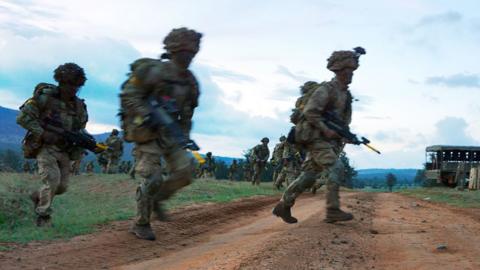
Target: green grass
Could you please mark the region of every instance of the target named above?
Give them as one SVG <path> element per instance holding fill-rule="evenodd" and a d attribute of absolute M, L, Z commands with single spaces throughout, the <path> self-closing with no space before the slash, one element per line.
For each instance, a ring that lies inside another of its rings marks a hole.
<path fill-rule="evenodd" d="M 469 208 L 480 208 L 480 191 L 472 191 L 468 190 L 460 191 L 452 188 L 442 187 L 433 187 L 431 188 L 423 188 L 407 189 L 399 191 L 399 193 L 421 199 L 429 198 L 429 201 L 443 203 L 454 206 L 458 207 Z"/>
<path fill-rule="evenodd" d="M 124 175 L 109 175 L 77 176 L 70 179 L 69 190 L 65 194 L 55 197 L 53 205 L 53 228 L 38 228 L 33 225 L 34 218 L 33 207 L 29 197 L 30 192 L 38 188 L 42 184 L 36 177 L 24 174 L 0 173 L 0 242 L 11 242 L 24 243 L 32 241 L 70 238 L 74 236 L 93 232 L 99 225 L 118 220 L 126 220 L 135 216 L 135 192 L 138 182 L 130 179 Z M 271 183 L 265 183 L 258 187 L 246 182 L 238 182 L 207 180 L 196 180 L 193 184 L 183 189 L 168 201 L 166 207 L 170 209 L 195 203 L 210 202 L 228 202 L 240 198 L 261 195 L 272 195 L 280 193 L 272 188 Z M 0 250 L 5 248 L 0 244 Z"/>

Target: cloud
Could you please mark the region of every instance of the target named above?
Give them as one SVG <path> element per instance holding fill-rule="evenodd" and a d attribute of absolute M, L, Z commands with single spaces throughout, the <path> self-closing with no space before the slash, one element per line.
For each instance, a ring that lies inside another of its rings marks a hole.
<path fill-rule="evenodd" d="M 296 74 L 288 69 L 288 68 L 282 65 L 278 65 L 277 68 L 276 73 L 279 74 L 283 75 L 296 81 L 302 83 L 304 83 L 308 81 L 314 81 L 314 80 L 308 77 L 304 76 L 300 74 Z"/>
<path fill-rule="evenodd" d="M 442 24 L 449 24 L 456 23 L 461 21 L 463 17 L 459 12 L 453 11 L 447 11 L 447 12 L 431 15 L 422 17 L 416 25 L 418 27 L 422 27 L 431 25 Z"/>
<path fill-rule="evenodd" d="M 209 71 L 211 76 L 221 77 L 227 79 L 237 82 L 255 82 L 256 80 L 254 77 L 236 72 L 230 70 L 219 68 L 214 67 L 209 65 L 208 69 Z"/>
<path fill-rule="evenodd" d="M 466 121 L 462 118 L 456 117 L 446 117 L 436 123 L 435 127 L 436 129 L 434 137 L 434 144 L 439 144 L 462 145 L 476 145 L 480 143 L 470 136 L 467 132 L 468 125 Z"/>
<path fill-rule="evenodd" d="M 441 85 L 452 88 L 464 87 L 469 88 L 480 88 L 480 76 L 476 74 L 455 74 L 448 76 L 436 76 L 428 77 L 425 81 L 426 84 L 433 85 Z"/>

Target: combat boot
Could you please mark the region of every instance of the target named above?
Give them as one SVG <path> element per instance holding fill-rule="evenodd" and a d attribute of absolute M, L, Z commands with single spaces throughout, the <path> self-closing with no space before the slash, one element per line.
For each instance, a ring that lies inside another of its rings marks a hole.
<path fill-rule="evenodd" d="M 38 206 L 39 202 L 40 202 L 40 198 L 39 193 L 38 191 L 35 191 L 30 194 L 30 198 L 32 201 L 34 205 L 34 212 Z"/>
<path fill-rule="evenodd" d="M 354 218 L 352 214 L 350 213 L 345 212 L 337 208 L 338 209 L 332 208 L 334 209 L 327 209 L 327 212 L 326 217 L 324 220 L 324 222 L 329 223 L 334 223 L 340 221 L 348 221 L 353 219 Z"/>
<path fill-rule="evenodd" d="M 284 205 L 286 204 L 282 201 L 281 201 L 273 208 L 272 212 L 275 216 L 279 217 L 285 222 L 290 224 L 297 223 L 298 221 L 296 218 L 291 215 L 291 207 Z"/>
<path fill-rule="evenodd" d="M 147 240 L 153 241 L 157 238 L 156 237 L 151 228 L 150 224 L 142 225 L 137 225 L 135 222 L 130 229 L 129 232 L 135 235 L 137 238 Z"/>
<path fill-rule="evenodd" d="M 48 214 L 48 216 L 42 216 L 38 215 L 36 219 L 35 224 L 38 227 L 52 227 L 51 218 Z"/>

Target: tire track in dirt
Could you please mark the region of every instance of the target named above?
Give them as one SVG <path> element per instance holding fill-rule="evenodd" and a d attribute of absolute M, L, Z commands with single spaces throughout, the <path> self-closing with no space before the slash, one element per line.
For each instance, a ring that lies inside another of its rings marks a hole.
<path fill-rule="evenodd" d="M 76 237 L 68 241 L 58 241 L 49 243 L 43 242 L 31 243 L 12 251 L 0 252 L 0 265 L 2 270 L 13 269 L 105 269 L 164 256 L 170 253 L 201 242 L 208 238 L 208 232 L 220 233 L 245 224 L 256 218 L 258 211 L 271 208 L 272 204 L 277 201 L 279 197 L 252 197 L 229 203 L 219 204 L 204 204 L 182 208 L 174 211 L 171 215 L 172 222 L 153 222 L 152 226 L 157 236 L 157 241 L 149 241 L 139 240 L 128 232 L 131 221 L 116 222 L 102 227 L 98 233 Z M 238 219 L 242 216 L 249 217 L 245 219 Z"/>

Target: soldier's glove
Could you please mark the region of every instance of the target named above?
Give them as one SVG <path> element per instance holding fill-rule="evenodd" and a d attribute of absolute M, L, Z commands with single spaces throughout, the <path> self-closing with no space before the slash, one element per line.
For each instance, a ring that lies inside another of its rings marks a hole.
<path fill-rule="evenodd" d="M 44 131 L 41 136 L 42 140 L 45 144 L 53 144 L 57 143 L 59 139 L 58 135 L 52 132 L 48 131 Z"/>

